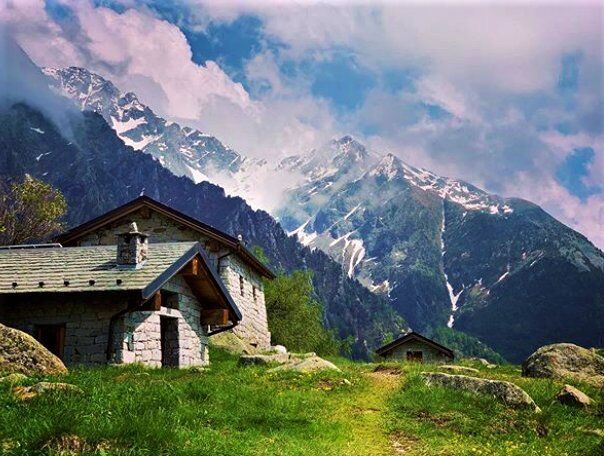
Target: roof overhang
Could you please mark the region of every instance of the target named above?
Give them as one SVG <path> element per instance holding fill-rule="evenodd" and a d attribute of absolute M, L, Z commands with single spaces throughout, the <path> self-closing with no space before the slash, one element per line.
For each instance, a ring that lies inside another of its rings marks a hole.
<path fill-rule="evenodd" d="M 202 308 L 223 308 L 228 310 L 233 324 L 239 322 L 242 318 L 241 312 L 226 289 L 221 279 L 210 265 L 210 260 L 198 242 L 193 247 L 142 290 L 142 300 L 150 300 L 172 278 L 178 274 L 183 274 L 185 280 L 199 301 Z"/>

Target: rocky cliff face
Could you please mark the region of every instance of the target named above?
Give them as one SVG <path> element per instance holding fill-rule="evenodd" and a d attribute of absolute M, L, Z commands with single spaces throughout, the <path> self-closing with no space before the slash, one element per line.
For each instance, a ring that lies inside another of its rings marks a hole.
<path fill-rule="evenodd" d="M 19 178 L 28 173 L 57 187 L 65 194 L 69 205 L 66 224 L 74 225 L 101 214 L 144 193 L 158 200 L 235 236 L 241 234 L 250 246 L 257 245 L 263 247 L 274 269 L 289 271 L 300 268 L 308 268 L 314 271 L 314 283 L 318 299 L 326 305 L 326 324 L 344 337 L 351 335 L 355 338 L 354 356 L 367 356 L 370 349 L 381 343 L 383 332 L 398 333 L 407 326 L 389 306 L 385 300 L 371 293 L 359 283 L 343 274 L 340 265 L 320 251 L 302 247 L 295 238 L 288 236 L 267 212 L 252 210 L 242 198 L 225 196 L 224 190 L 207 182 L 196 184 L 188 178 L 176 176 L 165 168 L 152 156 L 136 152 L 121 141 L 100 115 L 89 112 L 73 116 L 70 121 L 70 138 L 65 137 L 56 126 L 38 111 L 23 104 L 17 104 L 0 112 L 0 175 Z"/>
<path fill-rule="evenodd" d="M 72 99 L 81 110 L 87 110 L 99 113 L 114 130 L 120 139 L 128 146 L 151 155 L 178 176 L 187 176 L 195 182 L 206 180 L 232 177 L 244 164 L 244 158 L 212 136 L 188 127 L 182 127 L 176 123 L 167 121 L 154 113 L 150 108 L 140 102 L 133 92 L 123 93 L 109 81 L 83 68 L 70 67 L 62 69 L 47 68 L 43 70 L 58 93 Z"/>
<path fill-rule="evenodd" d="M 350 137 L 331 143 L 330 150 L 321 154 L 331 158 L 318 163 L 298 157 L 285 160 L 282 166 L 297 166 L 305 172 L 306 182 L 290 191 L 290 200 L 279 215 L 285 226 L 306 245 L 320 248 L 339 261 L 348 276 L 357 278 L 371 290 L 388 296 L 392 306 L 417 330 L 431 332 L 435 327 L 449 326 L 477 337 L 511 360 L 518 361 L 539 346 L 554 341 L 567 340 L 590 346 L 603 345 L 604 305 L 604 254 L 583 236 L 560 223 L 537 206 L 527 201 L 491 195 L 465 182 L 441 177 L 408 165 L 390 154 L 379 159 Z M 343 159 L 352 166 L 342 166 Z"/>

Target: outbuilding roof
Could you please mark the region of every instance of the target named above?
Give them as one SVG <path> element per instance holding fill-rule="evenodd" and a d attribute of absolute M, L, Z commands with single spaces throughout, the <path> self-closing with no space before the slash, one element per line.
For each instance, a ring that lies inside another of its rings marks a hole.
<path fill-rule="evenodd" d="M 242 241 L 216 228 L 145 195 L 143 195 L 127 203 L 67 231 L 57 237 L 56 241 L 64 245 L 69 245 L 79 238 L 113 221 L 146 207 L 158 212 L 198 232 L 203 235 L 215 240 L 238 253 L 246 263 L 263 276 L 270 279 L 274 278 L 275 274 L 266 266 L 251 252 L 246 248 Z"/>
<path fill-rule="evenodd" d="M 415 340 L 419 341 L 431 346 L 437 350 L 445 353 L 453 358 L 455 353 L 450 349 L 418 333 L 412 331 L 381 347 L 376 350 L 376 354 L 382 355 L 405 343 L 410 341 Z"/>
<path fill-rule="evenodd" d="M 0 249 L 0 294 L 93 292 L 112 291 L 140 291 L 142 300 L 150 299 L 170 279 L 197 257 L 204 269 L 204 277 L 209 279 L 220 300 L 231 312 L 235 320 L 241 320 L 241 313 L 212 267 L 210 261 L 198 242 L 171 242 L 151 244 L 147 258 L 143 264 L 136 269 L 118 266 L 116 262 L 117 246 L 99 246 L 5 249 Z"/>

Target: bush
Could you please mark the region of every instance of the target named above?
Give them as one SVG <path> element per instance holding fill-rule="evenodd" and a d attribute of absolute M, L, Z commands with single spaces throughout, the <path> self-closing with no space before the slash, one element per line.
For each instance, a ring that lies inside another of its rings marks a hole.
<path fill-rule="evenodd" d="M 266 282 L 265 289 L 265 295 L 269 326 L 271 332 L 273 343 L 285 345 L 290 351 L 313 351 L 323 355 L 336 355 L 342 347 L 342 342 L 338 341 L 334 333 L 323 326 L 323 306 L 313 298 L 314 291 L 312 283 L 312 274 L 308 271 L 296 271 L 289 275 L 279 274 L 274 280 Z"/>

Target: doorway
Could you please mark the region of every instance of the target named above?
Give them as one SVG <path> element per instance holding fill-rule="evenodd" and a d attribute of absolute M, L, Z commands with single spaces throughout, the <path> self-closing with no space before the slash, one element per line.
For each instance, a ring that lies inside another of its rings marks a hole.
<path fill-rule="evenodd" d="M 36 325 L 34 329 L 34 336 L 43 346 L 60 359 L 63 360 L 65 340 L 65 324 L 54 324 L 52 325 Z"/>
<path fill-rule="evenodd" d="M 161 363 L 162 367 L 177 367 L 179 364 L 179 345 L 178 322 L 177 318 L 161 316 L 160 319 L 161 354 Z"/>
<path fill-rule="evenodd" d="M 413 362 L 417 362 L 422 363 L 423 361 L 423 352 L 421 351 L 407 351 L 406 358 L 407 356 L 407 361 Z"/>

